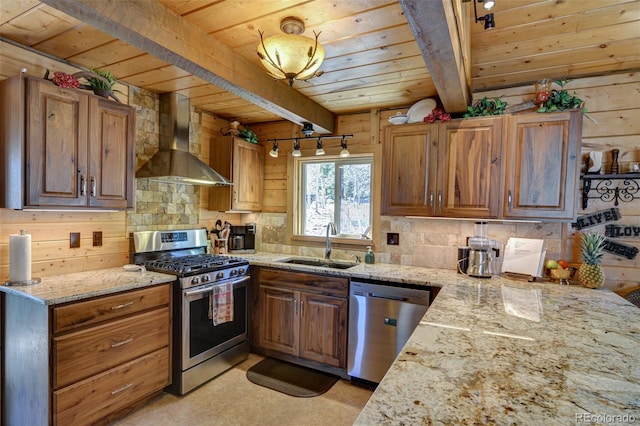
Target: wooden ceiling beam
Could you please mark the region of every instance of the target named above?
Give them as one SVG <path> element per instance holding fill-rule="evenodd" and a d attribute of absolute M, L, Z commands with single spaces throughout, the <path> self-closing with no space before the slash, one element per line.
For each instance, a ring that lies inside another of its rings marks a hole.
<path fill-rule="evenodd" d="M 311 122 L 318 133 L 333 133 L 335 124 L 335 114 L 285 84 L 274 80 L 262 69 L 243 57 L 234 53 L 231 49 L 158 2 L 145 0 L 121 0 L 117 2 L 88 0 L 43 0 L 42 2 L 159 58 L 175 66 L 294 123 Z"/>
<path fill-rule="evenodd" d="M 471 97 L 471 83 L 469 66 L 470 44 L 468 38 L 463 37 L 466 31 L 465 24 L 468 20 L 463 14 L 463 6 L 460 0 L 399 0 L 402 8 L 434 83 L 435 88 L 446 111 L 451 113 L 464 112 L 470 103 Z M 454 1 L 457 6 L 454 10 Z"/>

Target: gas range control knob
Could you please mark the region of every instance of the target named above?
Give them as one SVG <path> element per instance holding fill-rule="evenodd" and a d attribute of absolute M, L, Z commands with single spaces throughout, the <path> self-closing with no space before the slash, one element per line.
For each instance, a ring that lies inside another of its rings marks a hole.
<path fill-rule="evenodd" d="M 238 271 L 239 270 L 233 269 L 230 272 L 230 276 L 237 276 L 239 274 Z"/>
<path fill-rule="evenodd" d="M 202 276 L 202 281 L 203 283 L 206 282 L 210 281 L 210 276 L 207 274 L 206 274 Z"/>
<path fill-rule="evenodd" d="M 199 284 L 200 281 L 198 277 L 194 277 L 193 279 L 192 277 L 191 284 L 195 285 L 198 284 Z"/>
<path fill-rule="evenodd" d="M 224 278 L 224 274 L 221 270 L 220 272 L 218 272 L 216 276 L 216 280 L 219 280 Z"/>
<path fill-rule="evenodd" d="M 238 271 L 238 275 L 243 275 L 245 273 L 246 269 L 241 267 L 236 271 Z"/>

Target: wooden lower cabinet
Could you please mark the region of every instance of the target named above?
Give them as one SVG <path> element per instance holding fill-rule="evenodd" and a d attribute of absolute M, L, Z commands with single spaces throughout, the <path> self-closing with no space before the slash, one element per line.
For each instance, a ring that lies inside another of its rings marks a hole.
<path fill-rule="evenodd" d="M 271 356 L 281 354 L 293 357 L 297 360 L 305 360 L 340 369 L 346 369 L 347 316 L 348 290 L 348 279 L 266 268 L 259 268 L 258 281 L 259 288 L 257 300 L 258 323 L 258 332 L 257 347 L 268 350 Z"/>
<path fill-rule="evenodd" d="M 7 309 L 5 319 L 11 323 L 7 328 L 6 375 L 2 393 L 8 395 L 3 412 L 3 424 L 56 425 L 74 425 L 107 424 L 162 391 L 171 381 L 171 283 L 60 305 L 46 306 L 19 296 L 7 295 Z"/>
<path fill-rule="evenodd" d="M 132 402 L 148 397 L 150 391 L 160 390 L 168 384 L 169 352 L 164 348 L 135 359 L 110 370 L 88 378 L 53 392 L 53 423 L 59 425 L 70 425 L 93 424 L 110 418 L 113 414 L 130 406 Z"/>

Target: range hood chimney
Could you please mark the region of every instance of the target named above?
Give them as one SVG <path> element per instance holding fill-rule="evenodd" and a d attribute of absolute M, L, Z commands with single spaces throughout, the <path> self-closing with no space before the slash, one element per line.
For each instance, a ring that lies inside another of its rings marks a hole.
<path fill-rule="evenodd" d="M 234 184 L 189 152 L 189 120 L 190 114 L 188 98 L 177 93 L 165 93 L 160 95 L 160 110 L 159 151 L 150 158 L 136 173 L 136 178 L 147 178 L 161 182 L 200 185 L 226 186 Z"/>

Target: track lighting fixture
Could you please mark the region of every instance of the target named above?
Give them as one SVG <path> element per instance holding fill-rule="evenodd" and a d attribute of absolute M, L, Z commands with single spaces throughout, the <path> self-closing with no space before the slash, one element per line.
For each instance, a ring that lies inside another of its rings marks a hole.
<path fill-rule="evenodd" d="M 303 127 L 302 132 L 305 136 L 306 137 L 311 137 L 314 132 L 313 124 L 309 122 L 303 122 Z"/>
<path fill-rule="evenodd" d="M 341 146 L 340 157 L 346 157 L 350 156 L 350 154 L 347 148 L 347 144 L 344 135 L 341 140 Z"/>
<path fill-rule="evenodd" d="M 346 134 L 342 135 L 335 135 L 311 137 L 300 137 L 290 138 L 270 139 L 266 141 L 273 143 L 273 147 L 269 154 L 271 157 L 278 158 L 278 141 L 293 141 L 292 157 L 302 157 L 301 148 L 301 142 L 308 140 L 316 142 L 316 147 L 315 156 L 321 156 L 326 154 L 323 145 L 323 139 L 340 139 L 340 147 L 341 149 L 339 153 L 340 157 L 346 157 L 350 156 L 350 152 L 348 151 L 346 139 L 353 137 L 353 134 Z"/>
<path fill-rule="evenodd" d="M 294 141 L 293 149 L 292 154 L 293 157 L 301 157 L 300 144 L 300 142 L 298 138 L 297 137 Z"/>
<path fill-rule="evenodd" d="M 490 29 L 495 27 L 495 21 L 493 13 L 489 13 L 483 16 L 478 17 L 477 12 L 477 8 L 476 3 L 478 2 L 483 3 L 484 10 L 489 10 L 494 7 L 496 1 L 492 0 L 473 0 L 474 4 L 474 10 L 475 22 L 484 21 L 484 29 Z"/>
<path fill-rule="evenodd" d="M 320 137 L 318 137 L 317 142 L 317 148 L 315 154 L 316 156 L 320 156 L 325 155 L 325 152 L 323 148 L 322 142 L 322 138 Z"/>
<path fill-rule="evenodd" d="M 276 141 L 273 142 L 273 147 L 269 154 L 271 157 L 276 158 L 278 157 L 278 142 Z"/>

